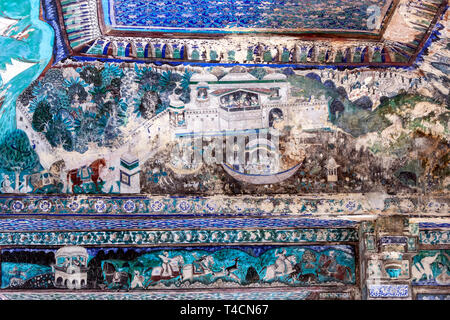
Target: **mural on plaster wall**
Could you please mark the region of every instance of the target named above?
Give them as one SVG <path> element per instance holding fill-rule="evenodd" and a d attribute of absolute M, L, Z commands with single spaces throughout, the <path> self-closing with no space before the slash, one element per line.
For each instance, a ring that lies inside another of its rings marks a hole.
<path fill-rule="evenodd" d="M 426 251 L 421 251 L 415 256 L 413 258 L 411 270 L 412 275 L 413 285 L 427 285 L 450 286 L 450 250 L 428 250 Z"/>
<path fill-rule="evenodd" d="M 335 246 L 289 246 L 217 247 L 163 248 L 103 249 L 72 246 L 63 247 L 57 250 L 29 249 L 2 249 L 2 289 L 47 289 L 51 288 L 119 290 L 168 288 L 251 287 L 285 286 L 296 287 L 302 286 L 351 285 L 356 284 L 354 247 L 342 245 Z"/>
<path fill-rule="evenodd" d="M 17 101 L 17 127 L 22 130 L 11 133 L 2 146 L 2 193 L 82 193 L 221 194 L 249 194 L 329 192 L 366 192 L 370 191 L 407 192 L 444 191 L 448 189 L 448 110 L 439 96 L 424 95 L 430 86 L 417 75 L 393 71 L 380 72 L 362 71 L 352 73 L 335 71 L 295 72 L 291 69 L 270 70 L 263 68 L 215 68 L 203 70 L 161 68 L 145 65 L 67 63 L 61 68 L 52 68 L 23 92 Z M 12 145 L 13 140 L 20 144 L 18 148 Z"/>

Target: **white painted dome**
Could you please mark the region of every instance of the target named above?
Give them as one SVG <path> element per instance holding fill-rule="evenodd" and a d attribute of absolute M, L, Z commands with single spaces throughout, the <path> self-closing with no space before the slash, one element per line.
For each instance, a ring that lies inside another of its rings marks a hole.
<path fill-rule="evenodd" d="M 229 73 L 219 80 L 222 82 L 225 81 L 257 81 L 258 79 L 249 73 Z"/>
<path fill-rule="evenodd" d="M 191 77 L 190 81 L 193 82 L 214 82 L 218 81 L 217 77 L 210 73 L 196 73 Z"/>
<path fill-rule="evenodd" d="M 55 257 L 64 256 L 80 255 L 81 256 L 88 256 L 87 250 L 85 248 L 78 246 L 69 246 L 61 248 L 56 252 Z"/>
<path fill-rule="evenodd" d="M 329 159 L 327 163 L 326 168 L 330 169 L 334 169 L 340 166 L 338 165 L 333 157 L 329 158 Z"/>
<path fill-rule="evenodd" d="M 287 78 L 287 76 L 283 74 L 279 73 L 272 73 L 267 75 L 262 79 L 265 80 L 286 80 Z"/>
<path fill-rule="evenodd" d="M 178 109 L 184 107 L 184 102 L 179 99 L 179 97 L 175 94 L 173 94 L 169 96 L 170 106 L 172 108 Z"/>

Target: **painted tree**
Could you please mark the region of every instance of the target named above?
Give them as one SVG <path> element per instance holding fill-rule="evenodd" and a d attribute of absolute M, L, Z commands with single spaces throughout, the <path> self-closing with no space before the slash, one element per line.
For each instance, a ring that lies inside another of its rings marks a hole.
<path fill-rule="evenodd" d="M 41 169 L 39 158 L 35 151 L 30 144 L 28 137 L 24 131 L 17 129 L 8 134 L 0 145 L 0 165 L 3 170 L 15 173 L 15 188 L 14 192 L 19 192 L 20 176 L 21 173 L 26 174 L 37 172 Z"/>
<path fill-rule="evenodd" d="M 267 74 L 266 70 L 263 68 L 257 67 L 259 68 L 255 68 L 250 71 L 250 74 L 256 77 L 257 79 L 262 80 Z"/>
<path fill-rule="evenodd" d="M 48 124 L 52 121 L 53 117 L 53 116 L 50 110 L 51 108 L 49 103 L 45 101 L 39 101 L 33 114 L 32 121 L 32 128 L 38 132 L 42 132 L 47 129 Z"/>

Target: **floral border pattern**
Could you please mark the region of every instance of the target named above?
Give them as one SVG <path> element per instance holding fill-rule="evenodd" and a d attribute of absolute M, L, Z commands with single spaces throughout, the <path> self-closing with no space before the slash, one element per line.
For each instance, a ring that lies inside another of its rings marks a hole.
<path fill-rule="evenodd" d="M 311 291 L 305 290 L 273 291 L 239 291 L 233 290 L 233 292 L 200 292 L 196 291 L 182 292 L 112 292 L 52 292 L 48 293 L 36 292 L 4 292 L 0 293 L 0 300 L 305 300 L 312 294 Z M 350 293 L 326 293 L 320 293 L 320 299 L 350 299 Z"/>
<path fill-rule="evenodd" d="M 50 215 L 54 214 L 75 215 L 171 215 L 175 214 L 190 215 L 281 215 L 362 214 L 382 212 L 417 213 L 433 215 L 449 214 L 449 201 L 448 197 L 422 199 L 410 197 L 391 197 L 384 200 L 384 206 L 381 208 L 371 202 L 369 198 L 359 194 L 351 194 L 343 196 L 303 196 L 292 195 L 268 197 L 253 197 L 249 196 L 237 197 L 218 196 L 214 197 L 198 197 L 128 196 L 93 196 L 81 195 L 75 196 L 53 195 L 38 196 L 34 195 L 0 195 L 0 212 L 4 214 L 43 214 Z"/>
<path fill-rule="evenodd" d="M 409 286 L 407 285 L 370 285 L 369 288 L 369 296 L 373 298 L 405 298 L 409 296 Z"/>
<path fill-rule="evenodd" d="M 356 229 L 335 228 L 321 229 L 311 228 L 309 229 L 266 229 L 244 230 L 235 229 L 231 230 L 188 230 L 166 231 L 132 231 L 132 230 L 120 231 L 40 232 L 10 232 L 0 233 L 0 245 L 11 246 L 27 246 L 31 245 L 40 246 L 48 246 L 79 245 L 83 246 L 92 245 L 150 245 L 173 244 L 216 244 L 249 243 L 261 244 L 270 243 L 296 243 L 319 242 L 358 242 L 358 233 Z"/>
<path fill-rule="evenodd" d="M 419 243 L 423 245 L 441 245 L 450 244 L 450 230 L 421 230 L 419 233 Z"/>

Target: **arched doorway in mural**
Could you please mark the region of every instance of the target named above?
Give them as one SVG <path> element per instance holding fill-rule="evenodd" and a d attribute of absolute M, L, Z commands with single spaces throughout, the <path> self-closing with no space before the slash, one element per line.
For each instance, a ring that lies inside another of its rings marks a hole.
<path fill-rule="evenodd" d="M 270 110 L 269 115 L 269 127 L 273 127 L 274 122 L 278 120 L 282 120 L 283 118 L 283 113 L 281 109 L 277 108 L 274 108 Z"/>

